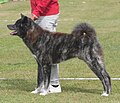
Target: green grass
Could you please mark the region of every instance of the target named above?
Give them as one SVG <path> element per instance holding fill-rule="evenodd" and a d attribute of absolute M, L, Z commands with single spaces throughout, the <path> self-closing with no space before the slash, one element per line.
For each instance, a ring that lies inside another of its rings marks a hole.
<path fill-rule="evenodd" d="M 13 23 L 15 22 L 11 20 L 16 20 L 20 17 L 20 13 L 23 13 L 25 15 L 30 16 L 30 5 L 29 1 L 25 1 L 21 2 L 11 2 L 0 5 L 0 78 L 8 78 L 8 80 L 0 80 L 0 103 L 120 103 L 120 81 L 112 81 L 112 86 L 113 90 L 111 95 L 108 97 L 101 97 L 100 95 L 103 89 L 100 81 L 61 81 L 62 93 L 58 94 L 51 94 L 44 97 L 39 95 L 34 95 L 30 93 L 36 85 L 37 64 L 31 55 L 28 49 L 21 40 L 17 37 L 13 37 L 9 35 L 9 31 L 5 25 Z M 60 2 L 61 12 L 57 29 L 57 31 L 70 33 L 75 25 L 80 22 L 87 22 L 94 26 L 97 32 L 98 39 L 102 45 L 104 50 L 106 67 L 111 77 L 120 77 L 120 35 L 119 37 L 120 29 L 120 21 L 119 12 L 120 2 L 117 0 L 84 0 L 87 2 L 82 4 L 83 0 L 59 0 Z M 60 63 L 60 71 L 59 76 L 62 77 L 78 77 L 76 78 L 83 77 L 97 77 L 89 69 L 85 63 L 77 59 L 72 59 L 65 62 Z M 9 21 L 2 21 L 7 20 Z"/>

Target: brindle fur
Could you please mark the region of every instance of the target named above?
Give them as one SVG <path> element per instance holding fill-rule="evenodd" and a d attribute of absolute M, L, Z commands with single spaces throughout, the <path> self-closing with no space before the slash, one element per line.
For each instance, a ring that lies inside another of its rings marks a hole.
<path fill-rule="evenodd" d="M 106 71 L 105 69 L 105 65 L 103 59 L 103 54 L 101 46 L 98 41 L 96 37 L 96 33 L 93 27 L 86 23 L 82 23 L 76 26 L 72 32 L 71 34 L 62 33 L 56 32 L 55 33 L 44 30 L 36 24 L 29 18 L 25 16 L 23 16 L 22 14 L 21 19 L 17 20 L 15 24 L 13 25 L 8 25 L 8 27 L 10 30 L 14 30 L 17 32 L 13 32 L 12 35 L 18 35 L 24 42 L 33 54 L 34 55 L 35 55 L 38 66 L 38 70 L 37 87 L 39 88 L 43 86 L 44 84 L 44 89 L 47 91 L 50 81 L 51 67 L 51 65 L 56 64 L 69 59 L 72 58 L 76 57 L 84 61 L 96 75 L 101 81 L 103 85 L 104 89 L 104 93 L 109 95 L 111 90 L 111 82 L 110 77 Z"/>

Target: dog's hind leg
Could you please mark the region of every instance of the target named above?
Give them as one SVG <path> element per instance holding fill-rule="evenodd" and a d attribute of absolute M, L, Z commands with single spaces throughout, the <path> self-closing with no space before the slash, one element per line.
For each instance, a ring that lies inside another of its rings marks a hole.
<path fill-rule="evenodd" d="M 49 90 L 50 79 L 51 71 L 51 66 L 49 65 L 45 65 L 43 66 L 44 78 L 44 91 L 40 93 L 40 95 L 44 95 L 48 94 Z"/>
<path fill-rule="evenodd" d="M 85 51 L 84 49 L 84 53 L 82 54 L 84 54 L 83 59 L 88 65 L 91 69 L 101 81 L 103 85 L 104 89 L 104 91 L 102 95 L 103 96 L 108 96 L 110 94 L 111 88 L 111 81 L 110 77 L 107 72 L 106 73 L 105 66 L 103 61 L 103 57 L 101 56 L 103 56 L 102 51 L 100 47 L 98 49 L 96 46 L 97 50 L 96 51 L 94 46 L 94 48 L 89 47 L 91 48 L 87 48 Z"/>
<path fill-rule="evenodd" d="M 108 96 L 110 94 L 111 88 L 111 82 L 110 77 L 106 71 L 104 66 L 101 65 L 104 65 L 98 62 L 100 61 L 94 60 L 90 63 L 87 63 L 91 69 L 97 76 L 101 81 L 103 85 L 104 89 L 104 91 L 102 95 L 103 96 Z"/>

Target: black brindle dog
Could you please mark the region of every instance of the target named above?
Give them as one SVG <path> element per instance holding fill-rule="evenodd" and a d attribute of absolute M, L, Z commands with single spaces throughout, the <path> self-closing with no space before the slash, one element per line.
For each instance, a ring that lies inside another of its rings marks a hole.
<path fill-rule="evenodd" d="M 106 72 L 103 58 L 103 54 L 101 46 L 98 41 L 96 37 L 96 33 L 93 27 L 86 23 L 82 23 L 76 26 L 72 32 L 71 34 L 62 33 L 56 32 L 55 33 L 44 30 L 33 21 L 29 18 L 23 15 L 21 15 L 21 19 L 17 20 L 15 24 L 11 25 L 7 25 L 7 27 L 11 30 L 15 30 L 10 34 L 12 35 L 16 35 L 20 37 L 30 50 L 36 57 L 36 60 L 38 64 L 38 71 L 37 88 L 42 88 L 44 84 L 44 93 L 42 93 L 42 95 L 46 95 L 48 92 L 48 87 L 50 82 L 51 66 L 52 64 L 56 64 L 69 59 L 72 58 L 77 57 L 85 62 L 96 75 L 101 81 L 103 85 L 104 89 L 102 96 L 107 96 L 110 94 L 111 88 L 111 82 L 110 77 L 107 72 Z"/>

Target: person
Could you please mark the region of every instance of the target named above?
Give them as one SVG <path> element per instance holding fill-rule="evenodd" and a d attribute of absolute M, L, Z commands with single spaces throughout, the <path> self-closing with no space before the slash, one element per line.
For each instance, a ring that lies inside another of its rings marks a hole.
<path fill-rule="evenodd" d="M 32 16 L 31 19 L 35 21 L 38 25 L 44 29 L 48 30 L 52 32 L 56 32 L 57 20 L 58 22 L 59 14 L 59 5 L 58 0 L 30 0 L 31 8 L 31 12 Z M 59 65 L 57 64 L 53 65 L 52 66 L 51 71 L 50 84 L 49 89 L 49 93 L 60 93 L 61 91 L 61 87 L 59 81 L 58 73 L 59 69 Z M 43 90 L 36 89 L 33 91 L 31 92 L 36 94 L 37 93 L 43 92 L 41 91 Z"/>

